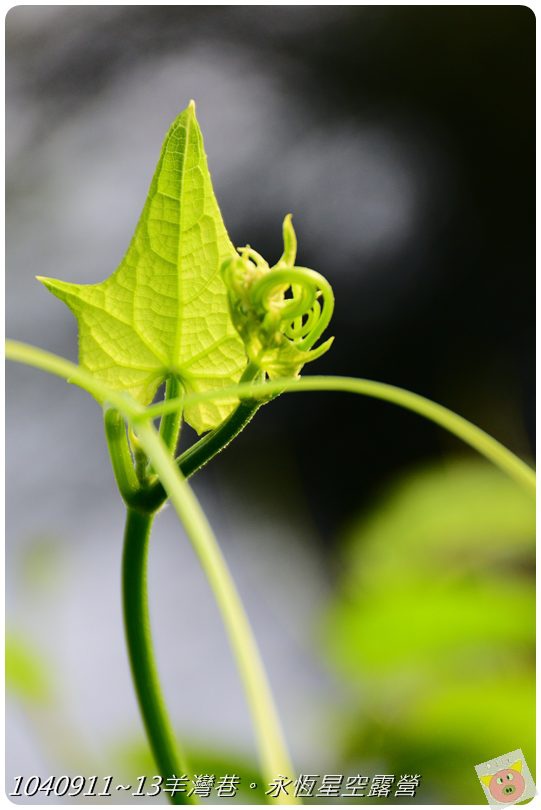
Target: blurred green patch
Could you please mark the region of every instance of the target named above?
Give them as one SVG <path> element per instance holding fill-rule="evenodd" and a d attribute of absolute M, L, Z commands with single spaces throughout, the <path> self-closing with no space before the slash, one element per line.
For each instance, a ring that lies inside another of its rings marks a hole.
<path fill-rule="evenodd" d="M 26 540 L 23 546 L 24 551 L 18 563 L 18 572 L 20 576 L 20 588 L 32 593 L 50 591 L 58 586 L 60 579 L 65 574 L 67 545 L 64 540 L 54 535 L 45 533 L 34 535 Z"/>
<path fill-rule="evenodd" d="M 413 473 L 398 482 L 367 516 L 348 531 L 343 555 L 341 585 L 324 621 L 325 646 L 335 667 L 347 681 L 350 705 L 345 716 L 340 718 L 344 760 L 351 772 L 362 772 L 363 763 L 378 763 L 379 773 L 421 773 L 423 779 L 415 801 L 422 803 L 480 803 L 484 800 L 473 765 L 517 748 L 522 748 L 532 770 L 535 759 L 534 622 L 535 609 L 534 552 L 535 514 L 533 502 L 516 484 L 483 462 L 458 462 Z"/>
<path fill-rule="evenodd" d="M 42 656 L 20 635 L 13 632 L 7 632 L 5 642 L 5 655 L 6 689 L 8 693 L 18 698 L 23 704 L 38 705 L 44 705 L 51 702 L 53 693 L 51 673 Z"/>

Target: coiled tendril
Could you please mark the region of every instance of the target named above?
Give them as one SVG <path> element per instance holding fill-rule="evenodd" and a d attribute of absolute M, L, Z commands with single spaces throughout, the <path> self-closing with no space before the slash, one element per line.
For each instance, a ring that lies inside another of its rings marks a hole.
<path fill-rule="evenodd" d="M 250 246 L 238 249 L 239 256 L 228 259 L 222 264 L 222 272 L 227 289 L 232 320 L 245 345 L 249 362 L 268 374 L 270 378 L 297 376 L 305 363 L 316 359 L 328 350 L 334 339 L 330 338 L 316 348 L 312 348 L 329 324 L 334 308 L 334 297 L 331 286 L 323 276 L 311 269 L 295 265 L 297 242 L 290 215 L 286 215 L 283 225 L 284 251 L 279 261 L 272 267 Z"/>

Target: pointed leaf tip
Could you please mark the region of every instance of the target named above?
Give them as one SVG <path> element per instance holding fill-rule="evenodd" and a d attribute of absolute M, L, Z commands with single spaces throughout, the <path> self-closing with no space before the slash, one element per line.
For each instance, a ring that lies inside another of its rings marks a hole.
<path fill-rule="evenodd" d="M 46 287 L 50 288 L 55 286 L 55 280 L 51 278 L 37 275 L 35 278 Z"/>
<path fill-rule="evenodd" d="M 48 290 L 52 290 L 53 287 L 54 289 L 55 284 L 55 280 L 48 277 L 40 276 L 41 275 L 36 275 L 35 277 L 37 281 L 38 281 L 45 286 Z"/>
<path fill-rule="evenodd" d="M 75 284 L 47 277 L 40 276 L 36 276 L 37 280 L 44 285 L 47 290 L 70 306 L 72 306 L 67 299 L 68 297 L 72 298 L 77 295 L 80 285 Z"/>

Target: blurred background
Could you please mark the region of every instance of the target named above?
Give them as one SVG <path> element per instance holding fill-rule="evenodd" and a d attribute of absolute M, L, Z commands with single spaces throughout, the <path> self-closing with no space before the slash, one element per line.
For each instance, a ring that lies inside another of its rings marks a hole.
<path fill-rule="evenodd" d="M 324 274 L 335 288 L 334 347 L 306 372 L 369 377 L 406 387 L 454 408 L 530 461 L 534 450 L 534 15 L 527 7 L 362 7 L 18 6 L 7 15 L 7 335 L 77 359 L 76 323 L 67 309 L 33 279 L 37 273 L 76 282 L 100 282 L 116 268 L 132 236 L 168 125 L 192 97 L 196 99 L 217 198 L 234 244 L 250 243 L 272 263 L 281 253 L 281 220 L 289 210 L 295 215 L 300 263 Z M 342 394 L 285 395 L 262 410 L 244 434 L 193 482 L 232 569 L 260 644 L 298 772 L 316 774 L 422 774 L 417 803 L 484 803 L 473 765 L 520 747 L 534 771 L 534 519 L 532 503 L 517 486 L 433 425 L 387 404 Z M 120 569 L 123 510 L 109 466 L 100 410 L 87 394 L 31 369 L 9 365 L 7 372 L 7 790 L 17 775 L 111 774 L 124 779 L 155 772 L 142 733 L 124 646 L 120 599 Z M 172 718 L 197 772 L 240 773 L 248 781 L 258 779 L 250 719 L 213 598 L 171 509 L 157 519 L 150 553 L 149 588 L 158 662 Z M 20 801 L 61 802 L 44 794 Z"/>

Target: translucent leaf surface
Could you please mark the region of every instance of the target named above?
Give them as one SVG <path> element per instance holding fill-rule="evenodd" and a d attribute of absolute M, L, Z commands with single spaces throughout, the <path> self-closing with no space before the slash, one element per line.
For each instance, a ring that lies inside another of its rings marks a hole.
<path fill-rule="evenodd" d="M 73 284 L 40 277 L 47 288 L 68 305 L 79 322 L 79 363 L 112 387 L 130 394 L 143 404 L 149 404 L 162 381 L 169 375 L 178 375 L 188 391 L 202 391 L 235 384 L 247 363 L 242 343 L 231 322 L 225 288 L 220 272 L 223 259 L 237 255 L 227 235 L 213 191 L 200 131 L 193 102 L 175 121 L 167 134 L 144 208 L 127 253 L 116 271 L 105 281 L 92 285 Z M 200 433 L 215 427 L 229 414 L 235 402 L 230 402 L 196 404 L 186 409 L 185 419 Z"/>

